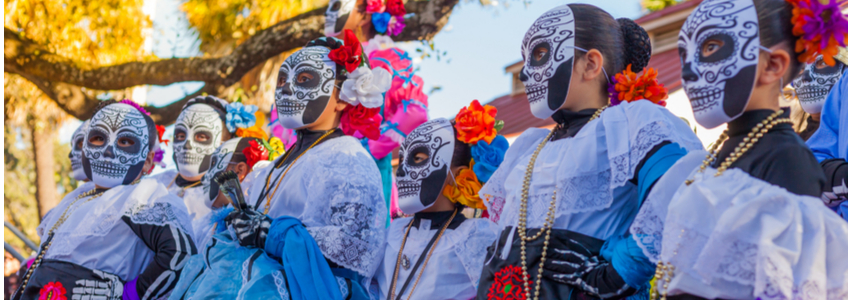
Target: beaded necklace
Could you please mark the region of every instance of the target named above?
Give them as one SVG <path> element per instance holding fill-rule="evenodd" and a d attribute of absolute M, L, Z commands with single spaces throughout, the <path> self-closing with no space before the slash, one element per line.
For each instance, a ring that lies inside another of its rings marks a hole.
<path fill-rule="evenodd" d="M 752 130 L 734 150 L 722 163 L 719 167 L 714 177 L 718 177 L 740 157 L 749 150 L 771 129 L 776 125 L 782 123 L 792 123 L 789 118 L 776 118 L 783 114 L 783 110 L 779 110 L 756 125 Z M 655 275 L 656 281 L 655 290 L 651 292 L 651 300 L 661 299 L 662 300 L 667 300 L 668 288 L 673 278 L 675 266 L 669 262 L 658 261 Z M 720 147 L 728 138 L 727 130 L 725 130 L 711 148 L 709 153 L 700 167 L 697 173 L 703 173 L 706 168 L 715 160 Z M 680 247 L 680 242 L 678 242 L 670 258 L 675 258 Z M 693 178 L 685 181 L 686 185 L 691 185 L 695 179 Z M 685 232 L 682 228 L 677 240 L 679 241 Z M 663 289 L 661 292 L 659 286 L 661 282 Z"/>
<path fill-rule="evenodd" d="M 460 209 L 454 209 L 453 213 L 446 223 L 442 227 L 437 236 L 426 257 L 418 276 L 415 281 L 408 295 L 407 300 L 411 299 L 411 297 L 423 273 L 430 258 L 438 244 L 439 240 L 454 218 L 459 210 Z M 414 221 L 414 217 L 408 225 L 402 242 L 399 251 L 392 282 L 389 291 L 389 299 L 395 299 L 395 291 L 397 283 L 397 278 L 399 274 L 399 269 L 401 262 L 404 247 L 411 228 Z M 415 276 L 412 273 L 408 276 Z"/>
<path fill-rule="evenodd" d="M 537 277 L 537 282 L 535 288 L 535 299 L 539 299 L 543 268 L 547 249 L 549 243 L 552 226 L 555 220 L 556 202 L 556 188 L 554 191 L 545 222 L 540 230 L 534 237 L 527 237 L 527 204 L 529 196 L 529 187 L 536 160 L 541 150 L 551 138 L 556 130 L 555 127 L 537 147 L 531 157 L 526 170 L 522 189 L 520 210 L 517 230 L 521 241 L 521 260 L 522 276 L 525 294 L 525 299 L 530 300 L 530 296 L 529 275 L 527 266 L 526 251 L 526 242 L 535 240 L 545 234 L 545 239 L 541 255 Z M 609 105 L 605 105 L 596 111 L 586 124 L 599 117 L 600 115 Z"/>

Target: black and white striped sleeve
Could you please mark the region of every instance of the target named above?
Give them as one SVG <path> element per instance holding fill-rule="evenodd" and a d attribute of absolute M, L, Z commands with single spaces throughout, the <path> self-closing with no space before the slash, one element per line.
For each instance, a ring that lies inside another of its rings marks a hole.
<path fill-rule="evenodd" d="M 168 294 L 175 286 L 181 271 L 190 256 L 196 254 L 197 250 L 190 236 L 178 227 L 171 225 L 155 225 L 134 223 L 127 215 L 121 218 L 132 230 L 155 254 L 154 259 L 135 280 L 128 282 L 128 284 L 135 284 L 135 289 L 139 299 L 156 299 Z M 131 291 L 134 287 L 125 287 Z"/>

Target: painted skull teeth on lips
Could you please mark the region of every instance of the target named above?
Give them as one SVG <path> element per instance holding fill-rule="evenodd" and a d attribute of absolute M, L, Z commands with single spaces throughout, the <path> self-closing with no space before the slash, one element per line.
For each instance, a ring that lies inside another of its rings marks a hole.
<path fill-rule="evenodd" d="M 91 167 L 92 171 L 97 173 L 100 175 L 113 178 L 123 178 L 130 168 L 124 165 L 116 164 L 109 162 L 92 162 Z"/>
<path fill-rule="evenodd" d="M 730 121 L 741 115 L 746 107 L 753 89 L 760 48 L 757 13 L 752 0 L 705 0 L 692 12 L 683 25 L 678 36 L 678 48 L 682 66 L 682 85 L 691 103 L 696 121 L 705 128 L 713 128 Z"/>
<path fill-rule="evenodd" d="M 399 208 L 405 213 L 410 214 L 418 212 L 432 206 L 441 193 L 445 183 L 453 156 L 455 144 L 454 132 L 451 123 L 447 119 L 439 118 L 424 123 L 413 130 L 404 140 L 399 149 L 399 163 L 397 171 L 398 203 Z M 426 155 L 427 158 L 421 161 L 417 161 L 416 157 Z"/>
<path fill-rule="evenodd" d="M 301 114 L 306 109 L 306 105 L 300 102 L 291 100 L 282 100 L 277 102 L 276 101 L 276 106 L 278 114 L 281 115 L 293 116 Z"/>
<path fill-rule="evenodd" d="M 532 105 L 540 101 L 545 100 L 546 93 L 546 86 L 539 84 L 531 86 L 527 86 L 525 89 L 528 100 Z"/>

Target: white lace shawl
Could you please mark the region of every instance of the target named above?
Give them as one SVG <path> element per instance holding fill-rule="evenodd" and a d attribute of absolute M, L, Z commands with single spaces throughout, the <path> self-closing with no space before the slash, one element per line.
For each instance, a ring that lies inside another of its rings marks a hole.
<path fill-rule="evenodd" d="M 307 151 L 290 169 L 274 195 L 268 215 L 273 218 L 287 215 L 298 218 L 304 224 L 319 246 L 326 258 L 343 267 L 355 271 L 367 279 L 366 286 L 381 261 L 385 241 L 387 209 L 383 197 L 381 176 L 375 162 L 357 139 L 347 136 L 328 140 Z M 257 177 L 250 189 L 248 203 L 252 205 L 258 202 L 260 212 L 264 209 L 265 199 L 259 199 L 259 194 L 265 185 L 268 172 L 272 172 L 271 181 L 279 175 L 285 168 L 265 168 L 257 171 Z M 273 192 L 276 182 L 270 182 L 269 189 Z"/>
<path fill-rule="evenodd" d="M 418 286 L 413 295 L 413 299 L 472 299 L 476 293 L 486 254 L 486 248 L 491 245 L 497 237 L 497 226 L 488 219 L 468 219 L 454 230 L 446 230 L 435 249 L 423 273 L 420 268 L 415 276 L 421 273 Z M 388 235 L 387 247 L 383 263 L 375 276 L 383 296 L 388 295 L 389 286 L 396 266 L 398 254 L 406 228 L 412 218 L 393 219 Z M 439 231 L 431 228 L 429 220 L 422 220 L 418 228 L 412 227 L 403 250 L 412 265 L 416 263 L 430 241 Z M 400 268 L 397 284 L 401 285 L 408 279 L 411 269 Z M 401 296 L 405 299 L 410 291 L 411 286 Z M 424 289 L 421 287 L 438 287 Z"/>
<path fill-rule="evenodd" d="M 88 202 L 81 198 L 67 213 L 66 221 L 55 230 L 53 241 L 45 257 L 72 261 L 78 263 L 76 258 L 92 256 L 91 260 L 127 261 L 125 257 L 112 259 L 107 256 L 111 253 L 75 253 L 84 252 L 80 248 L 90 249 L 98 247 L 93 244 L 109 242 L 101 248 L 120 253 L 133 253 L 135 250 L 117 249 L 121 247 L 128 248 L 134 246 L 125 241 L 140 241 L 121 221 L 122 216 L 128 216 L 135 224 L 170 225 L 187 233 L 191 233 L 191 224 L 184 204 L 181 199 L 167 192 L 164 186 L 151 179 L 143 179 L 138 184 L 118 186 L 108 190 L 101 196 Z M 83 185 L 65 196 L 62 200 L 42 222 L 37 229 L 42 241 L 46 241 L 49 231 L 69 205 L 82 193 L 89 191 L 93 186 Z M 106 234 L 124 232 L 127 236 L 106 237 Z"/>
<path fill-rule="evenodd" d="M 848 299 L 848 261 L 845 256 L 848 245 L 848 224 L 821 203 L 817 198 L 792 194 L 784 189 L 755 178 L 738 169 L 729 169 L 718 177 L 714 176 L 716 169 L 709 168 L 703 173 L 692 172 L 688 177 L 696 179 L 692 185 L 680 185 L 669 204 L 661 242 L 661 260 L 674 264 L 676 275 L 670 286 L 670 294 L 688 293 L 707 298 L 765 299 Z"/>
<path fill-rule="evenodd" d="M 175 178 L 178 174 L 178 170 L 169 170 L 149 177 L 164 185 L 171 194 L 178 195 L 182 190 L 184 193 L 182 199 L 188 211 L 189 215 L 194 222 L 202 219 L 211 212 L 211 203 L 208 197 L 208 192 L 204 191 L 203 186 L 197 186 L 184 189 L 173 183 Z"/>
<path fill-rule="evenodd" d="M 625 185 L 633 177 L 636 166 L 653 147 L 664 141 L 677 143 L 688 151 L 703 149 L 700 141 L 684 121 L 664 108 L 647 101 L 636 101 L 631 103 L 625 102 L 607 109 L 598 118 L 586 124 L 576 136 L 547 143 L 538 156 L 529 190 L 528 209 L 528 227 L 542 227 L 552 194 L 556 189 L 557 204 L 556 217 L 611 208 L 615 195 L 614 190 Z M 480 192 L 489 211 L 490 218 L 502 227 L 517 225 L 522 185 L 527 165 L 537 146 L 550 131 L 545 129 L 528 129 L 510 146 L 501 165 Z"/>

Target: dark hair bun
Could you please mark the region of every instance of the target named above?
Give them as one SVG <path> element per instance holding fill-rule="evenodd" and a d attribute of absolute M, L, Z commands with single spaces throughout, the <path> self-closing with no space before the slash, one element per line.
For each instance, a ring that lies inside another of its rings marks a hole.
<path fill-rule="evenodd" d="M 624 43 L 624 69 L 628 64 L 632 65 L 631 70 L 636 73 L 641 71 L 649 64 L 652 49 L 649 35 L 643 28 L 632 20 L 625 18 L 619 18 L 617 21 L 620 27 Z"/>
<path fill-rule="evenodd" d="M 343 42 L 337 38 L 329 37 L 321 37 L 308 42 L 305 47 L 318 46 L 323 46 L 333 50 L 337 49 L 343 46 Z"/>

